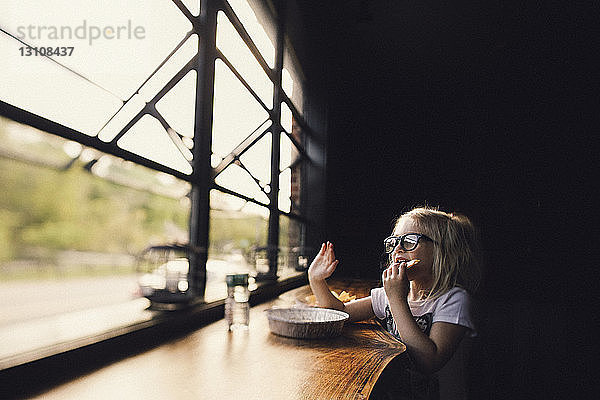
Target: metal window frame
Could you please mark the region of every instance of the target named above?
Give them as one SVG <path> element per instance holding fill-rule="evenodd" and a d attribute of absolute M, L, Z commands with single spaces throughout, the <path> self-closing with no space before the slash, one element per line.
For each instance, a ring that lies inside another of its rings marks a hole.
<path fill-rule="evenodd" d="M 101 141 L 97 136 L 90 136 L 58 123 L 0 100 L 0 114 L 13 120 L 152 169 L 191 183 L 190 245 L 201 250 L 190 262 L 190 286 L 196 297 L 203 302 L 206 285 L 206 265 L 209 244 L 210 190 L 215 189 L 268 208 L 269 212 L 267 245 L 270 271 L 261 278 L 268 280 L 277 280 L 279 233 L 279 216 L 284 215 L 305 224 L 311 224 L 305 215 L 279 210 L 278 204 L 280 165 L 280 135 L 285 134 L 299 151 L 299 162 L 313 163 L 304 143 L 299 143 L 292 134 L 284 130 L 281 124 L 281 103 L 285 102 L 302 131 L 304 142 L 320 142 L 281 86 L 285 35 L 285 1 L 276 2 L 276 26 L 275 67 L 271 69 L 227 1 L 223 0 L 202 0 L 199 16 L 194 16 L 180 0 L 171 0 L 194 26 L 167 57 L 123 104 L 107 122 L 106 125 L 139 90 L 175 53 L 193 33 L 198 35 L 198 52 L 169 81 L 120 131 L 110 142 Z M 144 115 L 149 114 L 157 118 L 184 157 L 188 149 L 182 141 L 182 136 L 170 128 L 167 122 L 155 108 L 155 104 L 193 68 L 197 72 L 194 134 L 191 165 L 193 171 L 189 175 L 119 147 L 116 142 Z M 222 60 L 242 84 L 269 114 L 272 124 L 265 130 L 252 133 L 226 157 L 215 170 L 210 165 L 212 134 L 215 63 L 217 59 Z M 271 188 L 268 205 L 215 184 L 214 178 L 269 131 L 272 135 L 271 162 Z M 216 47 L 216 35 L 217 15 L 220 10 L 225 14 L 273 84 L 273 108 L 269 109 L 235 68 Z M 82 76 L 77 72 L 59 64 L 73 73 Z M 306 190 L 303 183 L 301 190 Z"/>

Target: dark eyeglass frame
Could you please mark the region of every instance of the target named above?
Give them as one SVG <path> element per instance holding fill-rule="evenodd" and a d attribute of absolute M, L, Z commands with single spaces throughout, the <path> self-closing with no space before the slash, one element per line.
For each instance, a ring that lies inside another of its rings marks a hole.
<path fill-rule="evenodd" d="M 409 233 L 399 236 L 390 236 L 384 239 L 384 250 L 387 255 L 393 252 L 399 243 L 403 251 L 413 251 L 418 245 L 420 240 L 423 239 L 434 242 L 432 239 L 425 235 L 416 233 Z M 407 248 L 405 244 L 406 240 L 408 236 L 412 237 L 416 237 L 414 246 Z M 388 251 L 388 242 L 391 242 L 393 239 L 393 243 L 390 243 L 391 248 Z"/>

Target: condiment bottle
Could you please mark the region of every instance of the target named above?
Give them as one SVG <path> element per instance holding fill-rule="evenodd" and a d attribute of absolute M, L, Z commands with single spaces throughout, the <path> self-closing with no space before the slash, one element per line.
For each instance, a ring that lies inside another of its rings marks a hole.
<path fill-rule="evenodd" d="M 225 318 L 228 324 L 228 329 L 231 331 L 248 329 L 249 323 L 249 299 L 250 293 L 248 285 L 248 273 L 244 274 L 230 274 L 226 276 L 227 292 L 228 294 L 225 305 Z"/>

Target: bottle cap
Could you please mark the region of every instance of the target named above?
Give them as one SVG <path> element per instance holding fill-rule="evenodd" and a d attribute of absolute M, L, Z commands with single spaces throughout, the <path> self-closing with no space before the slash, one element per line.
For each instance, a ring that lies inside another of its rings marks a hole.
<path fill-rule="evenodd" d="M 246 286 L 248 285 L 248 280 L 249 276 L 248 272 L 243 274 L 230 274 L 226 275 L 226 282 L 229 287 L 241 285 Z"/>

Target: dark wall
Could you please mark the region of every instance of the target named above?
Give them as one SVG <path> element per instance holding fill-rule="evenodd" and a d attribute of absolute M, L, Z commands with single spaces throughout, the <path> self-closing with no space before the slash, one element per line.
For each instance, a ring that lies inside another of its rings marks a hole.
<path fill-rule="evenodd" d="M 579 186 L 593 183 L 589 169 L 593 155 L 576 120 L 582 112 L 573 85 L 581 85 L 576 68 L 562 59 L 572 40 L 568 17 L 560 14 L 563 10 L 551 10 L 519 5 L 482 5 L 455 3 L 443 6 L 354 1 L 347 10 L 323 7 L 331 18 L 317 35 L 328 45 L 322 50 L 326 60 L 329 115 L 328 180 L 328 238 L 336 242 L 340 258 L 343 254 L 348 275 L 367 276 L 381 250 L 381 240 L 389 234 L 393 217 L 415 205 L 428 204 L 469 214 L 481 228 L 489 266 L 488 289 L 499 295 L 520 296 L 524 289 L 539 290 L 538 299 L 562 289 L 554 279 L 530 285 L 542 275 L 550 277 L 557 255 L 543 255 L 553 249 L 555 232 L 576 226 L 568 220 L 583 210 L 591 210 L 589 197 L 578 197 Z M 366 18 L 360 4 L 370 4 Z M 519 270 L 520 280 L 510 275 Z"/>
<path fill-rule="evenodd" d="M 322 83 L 328 94 L 329 129 L 327 192 L 327 238 L 334 243 L 340 263 L 336 275 L 364 278 L 378 278 L 382 239 L 389 235 L 394 217 L 414 206 L 428 204 L 469 215 L 482 231 L 487 277 L 479 297 L 484 315 L 481 325 L 483 345 L 474 375 L 481 385 L 476 398 L 538 397 L 541 393 L 560 393 L 579 372 L 565 366 L 585 339 L 589 322 L 584 322 L 575 339 L 569 326 L 574 298 L 594 294 L 596 280 L 590 279 L 580 241 L 596 214 L 587 189 L 595 181 L 592 139 L 587 130 L 595 112 L 585 100 L 590 88 L 587 42 L 592 19 L 585 11 L 547 3 L 538 6 L 510 2 L 450 3 L 370 1 L 345 2 L 345 8 L 335 1 L 311 6 L 315 52 L 326 60 L 326 78 Z"/>

